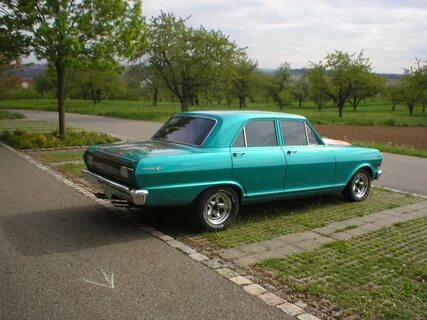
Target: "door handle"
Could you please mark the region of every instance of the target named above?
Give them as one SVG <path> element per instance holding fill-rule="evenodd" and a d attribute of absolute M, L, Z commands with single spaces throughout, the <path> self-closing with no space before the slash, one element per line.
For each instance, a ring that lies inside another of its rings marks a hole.
<path fill-rule="evenodd" d="M 296 153 L 298 152 L 296 151 L 292 150 L 294 151 L 289 150 L 288 152 L 287 150 L 287 154 L 290 156 L 291 156 Z"/>
<path fill-rule="evenodd" d="M 245 155 L 245 153 L 243 152 L 238 153 L 240 152 L 235 152 L 231 155 L 233 155 L 233 157 L 239 157 Z"/>

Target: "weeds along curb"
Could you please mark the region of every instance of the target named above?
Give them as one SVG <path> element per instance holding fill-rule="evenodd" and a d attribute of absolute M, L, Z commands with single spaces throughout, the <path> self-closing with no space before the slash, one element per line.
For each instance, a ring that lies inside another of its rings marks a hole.
<path fill-rule="evenodd" d="M 226 279 L 242 288 L 247 293 L 258 298 L 269 306 L 277 308 L 287 315 L 295 317 L 299 320 L 319 320 L 319 318 L 305 311 L 302 304 L 299 306 L 289 302 L 280 297 L 246 277 L 242 276 L 237 272 L 228 267 L 231 264 L 226 265 L 220 262 L 216 259 L 211 259 L 190 247 L 168 235 L 149 226 L 139 226 L 139 229 L 144 232 L 149 233 L 172 247 L 179 250 L 193 260 L 204 265 L 213 270 Z M 115 213 L 120 213 L 120 215 L 130 220 L 133 215 L 125 208 L 118 208 L 112 204 L 109 200 L 99 199 L 91 192 L 66 178 L 24 152 L 20 152 L 0 141 L 0 145 L 6 148 L 44 172 L 53 176 L 59 181 L 63 183 L 87 197 L 95 201 L 109 210 Z"/>

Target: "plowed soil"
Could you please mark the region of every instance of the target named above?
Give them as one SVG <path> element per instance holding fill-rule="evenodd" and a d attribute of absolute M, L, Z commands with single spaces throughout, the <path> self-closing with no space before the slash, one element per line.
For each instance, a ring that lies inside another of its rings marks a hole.
<path fill-rule="evenodd" d="M 427 149 L 427 127 L 392 127 L 370 126 L 333 125 L 316 125 L 317 129 L 322 136 L 334 139 L 350 142 L 354 141 L 389 144 L 395 146 L 405 146 L 423 149 Z"/>

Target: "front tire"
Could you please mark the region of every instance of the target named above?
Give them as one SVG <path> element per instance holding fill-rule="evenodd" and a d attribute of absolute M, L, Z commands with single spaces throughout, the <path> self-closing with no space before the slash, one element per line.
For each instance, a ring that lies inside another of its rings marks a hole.
<path fill-rule="evenodd" d="M 239 211 L 239 200 L 237 194 L 232 188 L 226 187 L 214 187 L 203 192 L 199 197 L 196 203 L 195 209 L 198 222 L 199 222 L 200 226 L 209 231 L 218 231 L 226 229 L 229 225 L 233 223 Z"/>
<path fill-rule="evenodd" d="M 350 181 L 344 191 L 344 196 L 351 201 L 357 202 L 365 200 L 369 194 L 371 187 L 371 177 L 369 173 L 366 169 L 359 169 L 355 174 Z"/>

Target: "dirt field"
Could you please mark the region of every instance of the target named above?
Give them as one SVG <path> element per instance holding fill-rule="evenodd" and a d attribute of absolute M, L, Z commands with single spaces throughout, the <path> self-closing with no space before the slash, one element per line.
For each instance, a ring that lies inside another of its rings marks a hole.
<path fill-rule="evenodd" d="M 347 141 L 349 142 L 354 141 L 390 144 L 396 146 L 409 146 L 423 149 L 427 149 L 427 127 L 392 127 L 370 126 L 333 125 L 316 125 L 317 130 L 319 131 L 321 135 L 330 138 Z"/>

